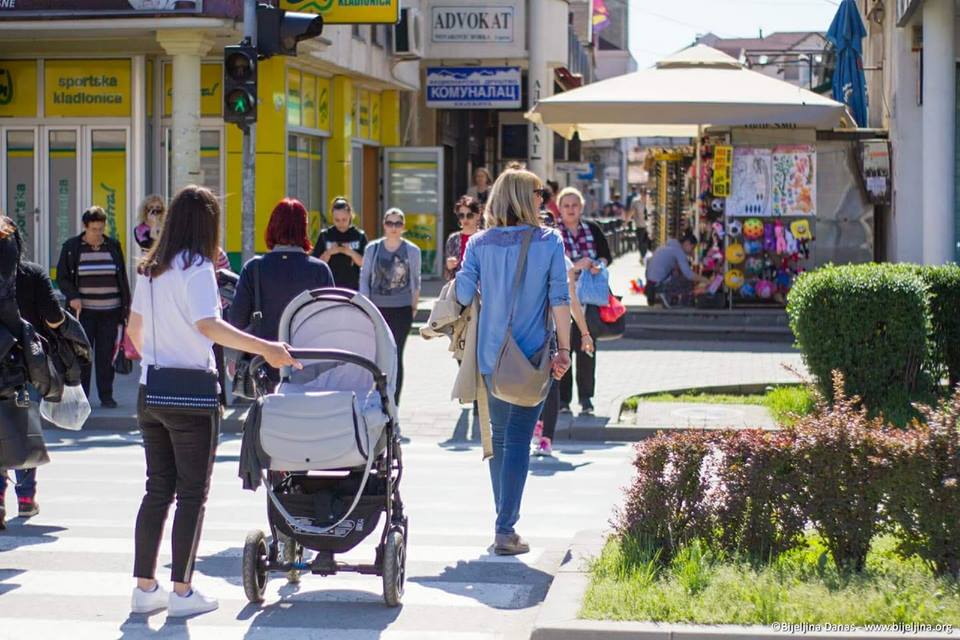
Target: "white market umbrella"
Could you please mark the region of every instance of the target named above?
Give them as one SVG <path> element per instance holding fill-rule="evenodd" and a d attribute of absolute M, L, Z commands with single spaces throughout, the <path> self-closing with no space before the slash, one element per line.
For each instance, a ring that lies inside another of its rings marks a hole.
<path fill-rule="evenodd" d="M 582 140 L 656 136 L 695 137 L 702 126 L 783 126 L 801 128 L 829 129 L 849 125 L 851 121 L 844 104 L 783 81 L 747 69 L 736 59 L 706 45 L 696 45 L 658 62 L 655 67 L 607 79 L 543 99 L 526 116 L 529 120 L 544 125 L 568 139 L 578 132 Z"/>

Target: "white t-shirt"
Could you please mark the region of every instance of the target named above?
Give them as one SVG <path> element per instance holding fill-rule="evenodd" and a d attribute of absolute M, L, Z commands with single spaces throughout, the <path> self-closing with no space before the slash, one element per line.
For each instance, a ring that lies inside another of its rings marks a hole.
<path fill-rule="evenodd" d="M 131 309 L 143 317 L 143 338 L 141 384 L 145 384 L 147 367 L 156 363 L 165 367 L 214 370 L 217 366 L 212 350 L 213 343 L 196 328 L 195 323 L 203 319 L 220 317 L 220 301 L 213 264 L 207 260 L 184 269 L 179 255 L 170 269 L 152 281 L 138 274 Z M 154 325 L 156 340 L 154 344 Z"/>

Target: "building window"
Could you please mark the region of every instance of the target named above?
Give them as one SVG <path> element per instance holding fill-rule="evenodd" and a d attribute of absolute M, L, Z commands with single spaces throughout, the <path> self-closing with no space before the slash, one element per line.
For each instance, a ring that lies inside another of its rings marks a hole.
<path fill-rule="evenodd" d="M 323 195 L 324 157 L 324 138 L 300 134 L 289 134 L 287 154 L 287 195 L 302 201 L 308 211 L 311 240 L 315 239 L 325 222 Z"/>
<path fill-rule="evenodd" d="M 362 41 L 366 42 L 367 40 L 364 25 L 354 24 L 352 27 L 352 33 L 353 37 Z"/>
<path fill-rule="evenodd" d="M 382 25 L 378 24 L 371 27 L 371 36 L 373 45 L 382 48 L 386 45 L 386 33 L 387 29 L 386 25 Z"/>

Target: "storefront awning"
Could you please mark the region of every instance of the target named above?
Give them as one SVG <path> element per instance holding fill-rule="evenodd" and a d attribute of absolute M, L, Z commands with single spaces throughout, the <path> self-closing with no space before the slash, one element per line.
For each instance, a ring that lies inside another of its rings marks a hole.
<path fill-rule="evenodd" d="M 542 124 L 568 139 L 578 132 L 582 140 L 644 136 L 692 137 L 697 135 L 698 126 L 743 126 L 831 129 L 853 125 L 845 105 L 791 84 L 747 69 L 737 60 L 711 47 L 697 45 L 659 62 L 655 67 L 601 81 L 541 100 L 526 116 L 531 121 Z"/>

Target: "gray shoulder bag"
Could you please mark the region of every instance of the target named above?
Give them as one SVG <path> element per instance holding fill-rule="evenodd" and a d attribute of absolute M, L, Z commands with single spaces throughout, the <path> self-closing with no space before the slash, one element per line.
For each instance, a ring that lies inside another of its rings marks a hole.
<path fill-rule="evenodd" d="M 512 336 L 512 324 L 526 267 L 527 258 L 534 231 L 532 228 L 524 233 L 516 274 L 513 283 L 512 298 L 504 340 L 501 346 L 491 378 L 491 394 L 501 400 L 518 406 L 531 407 L 537 406 L 545 399 L 550 387 L 552 358 L 548 329 L 544 344 L 531 360 L 527 358 Z M 549 318 L 549 303 L 546 310 Z"/>

